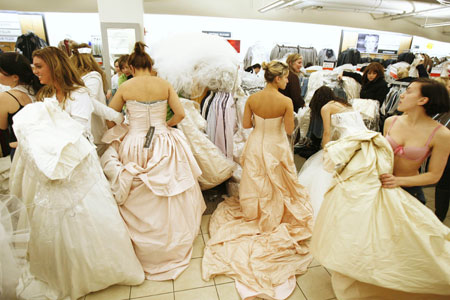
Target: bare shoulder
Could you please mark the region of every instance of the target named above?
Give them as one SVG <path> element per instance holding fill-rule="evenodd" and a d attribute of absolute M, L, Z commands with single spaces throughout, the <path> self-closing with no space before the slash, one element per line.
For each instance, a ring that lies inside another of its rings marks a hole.
<path fill-rule="evenodd" d="M 0 102 L 2 107 L 6 105 L 10 105 L 8 104 L 10 103 L 12 99 L 11 95 L 7 94 L 9 93 L 4 92 L 0 92 Z"/>

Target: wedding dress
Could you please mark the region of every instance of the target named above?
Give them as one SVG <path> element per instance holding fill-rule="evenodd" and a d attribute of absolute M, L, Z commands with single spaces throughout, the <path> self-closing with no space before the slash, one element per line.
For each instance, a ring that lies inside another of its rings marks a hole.
<path fill-rule="evenodd" d="M 325 169 L 323 165 L 323 149 L 310 157 L 303 165 L 299 173 L 298 178 L 299 182 L 308 190 L 315 217 L 316 217 L 322 204 L 324 195 L 331 185 L 333 174 Z M 355 133 L 368 131 L 359 112 L 351 110 L 342 112 L 331 115 L 331 140 L 335 140 Z"/>
<path fill-rule="evenodd" d="M 109 129 L 101 141 L 111 144 L 100 159 L 106 176 L 110 182 L 113 193 L 134 245 L 135 251 L 146 273 L 147 280 L 164 280 L 175 279 L 188 267 L 192 253 L 193 243 L 199 232 L 202 214 L 206 208 L 198 181 L 201 171 L 182 132 L 178 129 L 169 127 L 166 122 L 167 100 L 146 102 L 141 102 L 128 100 L 126 103 L 129 126 L 122 124 Z M 155 130 L 148 148 L 144 146 L 150 126 L 154 126 Z"/>
<path fill-rule="evenodd" d="M 262 297 L 266 299 L 286 299 L 292 292 L 295 287 L 295 275 L 305 273 L 312 259 L 309 249 L 309 240 L 312 233 L 313 221 L 312 210 L 306 190 L 298 183 L 293 157 L 284 127 L 283 118 L 264 119 L 254 115 L 255 127 L 249 137 L 242 154 L 241 161 L 243 168 L 239 191 L 239 199 L 235 197 L 228 198 L 219 205 L 211 217 L 209 226 L 210 238 L 205 248 L 202 266 L 202 277 L 206 281 L 215 276 L 221 274 L 234 278 L 238 292 L 243 299 L 253 299 L 253 297 Z"/>
<path fill-rule="evenodd" d="M 135 254 L 127 231 L 99 162 L 95 148 L 86 137 L 86 128 L 61 109 L 56 99 L 46 99 L 45 101 L 27 105 L 14 117 L 14 130 L 18 139 L 18 148 L 11 168 L 10 183 L 10 193 L 21 199 L 26 204 L 30 226 L 30 240 L 28 244 L 28 260 L 20 279 L 17 293 L 20 299 L 76 299 L 89 293 L 103 289 L 115 284 L 134 285 L 141 284 L 144 279 L 144 272 Z M 83 109 L 78 106 L 83 104 L 78 97 L 68 101 L 71 112 L 79 112 L 80 119 Z"/>
<path fill-rule="evenodd" d="M 329 143 L 325 147 L 326 155 L 335 167 L 335 178 L 326 194 L 315 223 L 311 245 L 311 250 L 315 258 L 325 267 L 332 272 L 332 284 L 337 298 L 344 300 L 356 299 L 391 300 L 450 299 L 450 229 L 441 223 L 432 211 L 400 187 L 394 188 L 382 188 L 379 178 L 381 174 L 393 172 L 394 154 L 388 142 L 380 133 L 367 131 L 354 134 Z"/>

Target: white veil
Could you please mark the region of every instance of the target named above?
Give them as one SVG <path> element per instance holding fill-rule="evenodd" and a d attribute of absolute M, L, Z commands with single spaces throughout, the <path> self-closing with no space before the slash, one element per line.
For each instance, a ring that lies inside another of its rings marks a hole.
<path fill-rule="evenodd" d="M 200 96 L 205 88 L 215 91 L 224 91 L 231 92 L 236 84 L 239 61 L 236 51 L 225 39 L 217 36 L 200 33 L 184 33 L 174 35 L 158 43 L 150 51 L 155 63 L 154 67 L 160 77 L 169 81 L 179 95 L 188 98 L 194 98 Z"/>

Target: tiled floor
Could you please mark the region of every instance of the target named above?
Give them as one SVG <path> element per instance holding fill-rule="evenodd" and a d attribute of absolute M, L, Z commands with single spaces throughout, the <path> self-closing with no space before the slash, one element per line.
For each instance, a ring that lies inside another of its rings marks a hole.
<path fill-rule="evenodd" d="M 210 281 L 206 282 L 201 279 L 201 263 L 205 244 L 209 238 L 208 225 L 210 215 L 204 215 L 202 219 L 201 231 L 194 243 L 194 247 L 192 259 L 188 268 L 175 280 L 161 282 L 149 281 L 145 281 L 141 286 L 114 286 L 99 292 L 89 294 L 83 299 L 88 300 L 117 300 L 130 299 L 153 300 L 239 300 L 240 298 L 237 293 L 233 280 L 224 276 L 219 276 Z M 330 275 L 327 270 L 314 260 L 311 264 L 306 274 L 297 277 L 297 285 L 289 300 L 322 300 L 335 299 L 330 280 Z"/>
<path fill-rule="evenodd" d="M 192 259 L 188 268 L 175 280 L 160 282 L 145 281 L 141 286 L 114 286 L 98 292 L 90 294 L 84 297 L 84 300 L 114 300 L 131 299 L 154 300 L 239 300 L 240 298 L 237 293 L 233 280 L 224 276 L 219 276 L 210 281 L 206 282 L 201 279 L 201 263 L 205 244 L 209 238 L 208 226 L 210 214 L 214 209 L 217 201 L 207 201 L 208 207 L 207 214 L 202 217 L 201 232 L 195 241 Z M 334 299 L 335 296 L 331 286 L 330 275 L 327 270 L 316 261 L 314 259 L 307 271 L 304 275 L 297 277 L 297 285 L 292 295 L 287 299 L 294 300 L 325 300 Z M 424 190 L 427 200 L 427 206 L 434 211 L 434 187 L 424 188 Z M 304 161 L 296 155 L 295 161 L 298 169 Z M 450 227 L 450 215 L 448 215 L 444 223 Z"/>
<path fill-rule="evenodd" d="M 209 237 L 208 226 L 210 215 L 204 215 L 202 219 L 201 231 L 194 243 L 193 257 L 188 268 L 175 280 L 161 282 L 145 281 L 141 286 L 114 286 L 99 292 L 88 294 L 83 300 L 117 300 L 130 299 L 153 300 L 238 300 L 241 298 L 237 294 L 233 280 L 224 276 L 220 276 L 206 282 L 201 279 L 201 262 L 203 254 L 203 249 Z M 323 300 L 336 299 L 331 286 L 330 275 L 326 269 L 320 265 L 317 261 L 313 260 L 306 274 L 297 277 L 297 285 L 293 294 L 287 299 L 292 300 Z M 430 208 L 434 206 L 434 188 L 426 188 L 425 193 L 429 202 Z M 450 214 L 445 221 L 446 225 L 450 227 Z"/>

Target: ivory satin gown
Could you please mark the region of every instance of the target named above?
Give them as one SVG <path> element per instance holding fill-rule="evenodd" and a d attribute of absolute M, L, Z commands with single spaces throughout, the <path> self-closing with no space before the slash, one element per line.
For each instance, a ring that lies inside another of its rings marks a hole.
<path fill-rule="evenodd" d="M 216 275 L 223 274 L 235 279 L 238 291 L 242 299 L 251 299 L 256 296 L 268 299 L 285 299 L 290 295 L 295 287 L 295 275 L 305 273 L 312 257 L 308 248 L 313 226 L 313 214 L 307 191 L 298 183 L 293 156 L 285 131 L 283 117 L 267 119 L 254 115 L 255 126 L 245 146 L 241 160 L 243 171 L 239 191 L 239 199 L 232 197 L 227 199 L 218 206 L 211 218 L 209 227 L 210 237 L 205 249 L 202 267 L 203 280 L 208 280 Z"/>
<path fill-rule="evenodd" d="M 22 200 L 27 209 L 30 226 L 30 234 L 26 267 L 22 271 L 17 291 L 18 299 L 77 299 L 91 292 L 101 290 L 113 285 L 137 285 L 144 281 L 144 272 L 134 252 L 128 233 L 101 167 L 94 146 L 85 138 L 83 126 L 73 119 L 61 109 L 55 99 L 45 99 L 45 101 L 26 105 L 14 118 L 14 129 L 19 143 L 11 169 L 10 187 L 11 193 Z M 78 99 L 70 100 L 72 105 L 78 105 Z"/>
<path fill-rule="evenodd" d="M 126 102 L 129 125 L 118 125 L 109 130 L 103 137 L 103 141 L 111 144 L 102 157 L 101 162 L 124 220 L 128 228 L 136 254 L 146 273 L 146 278 L 152 280 L 164 280 L 175 279 L 188 266 L 192 253 L 193 242 L 198 234 L 202 215 L 206 207 L 197 179 L 202 174 L 183 133 L 179 130 L 168 126 L 166 122 L 167 100 L 162 101 L 144 102 L 130 101 Z M 143 148 L 149 126 L 155 126 L 155 131 L 149 148 Z"/>

